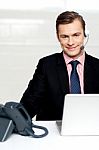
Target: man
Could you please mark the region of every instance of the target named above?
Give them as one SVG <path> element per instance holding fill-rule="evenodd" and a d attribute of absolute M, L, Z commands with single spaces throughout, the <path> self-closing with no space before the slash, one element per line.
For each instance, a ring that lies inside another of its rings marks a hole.
<path fill-rule="evenodd" d="M 73 93 L 71 91 L 71 83 L 70 79 L 72 67 L 70 62 L 74 60 L 78 60 L 80 62 L 77 66 L 77 71 L 79 76 L 80 82 L 81 93 L 90 93 L 94 94 L 99 93 L 99 60 L 87 54 L 84 50 L 84 41 L 86 37 L 85 28 L 85 21 L 84 21 L 82 16 L 80 16 L 77 12 L 67 11 L 62 13 L 57 17 L 56 24 L 56 29 L 57 37 L 59 41 L 62 48 L 62 52 L 51 55 L 41 59 L 40 60 L 38 64 L 32 80 L 30 82 L 27 89 L 23 95 L 21 102 L 27 110 L 31 117 L 31 118 L 36 115 L 37 115 L 37 120 L 59 120 L 62 118 L 62 114 L 64 101 L 64 96 L 69 93 Z"/>

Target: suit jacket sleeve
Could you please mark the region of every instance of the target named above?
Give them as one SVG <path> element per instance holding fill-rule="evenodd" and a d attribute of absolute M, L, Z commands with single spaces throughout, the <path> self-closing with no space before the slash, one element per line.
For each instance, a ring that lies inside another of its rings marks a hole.
<path fill-rule="evenodd" d="M 43 64 L 42 60 L 40 60 L 37 66 L 37 69 L 36 69 L 32 80 L 30 80 L 28 87 L 22 97 L 21 102 L 27 110 L 31 117 L 35 116 L 38 112 L 40 108 L 41 102 L 43 99 L 46 92 L 46 88 L 45 77 L 44 71 L 45 72 L 44 68 L 44 64 Z"/>

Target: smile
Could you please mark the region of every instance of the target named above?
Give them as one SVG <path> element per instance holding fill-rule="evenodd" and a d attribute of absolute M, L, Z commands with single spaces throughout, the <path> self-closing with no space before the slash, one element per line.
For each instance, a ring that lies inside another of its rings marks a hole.
<path fill-rule="evenodd" d="M 76 47 L 66 47 L 67 49 L 71 51 L 75 50 L 78 46 L 74 46 Z"/>

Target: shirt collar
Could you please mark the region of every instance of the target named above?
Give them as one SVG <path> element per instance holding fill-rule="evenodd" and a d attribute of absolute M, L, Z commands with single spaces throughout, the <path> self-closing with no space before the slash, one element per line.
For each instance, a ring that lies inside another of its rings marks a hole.
<path fill-rule="evenodd" d="M 85 51 L 83 51 L 83 54 L 75 60 L 78 60 L 80 63 L 81 64 L 84 66 L 85 56 Z M 63 55 L 66 65 L 68 65 L 70 61 L 74 60 L 73 59 L 64 53 L 64 52 L 63 50 Z"/>

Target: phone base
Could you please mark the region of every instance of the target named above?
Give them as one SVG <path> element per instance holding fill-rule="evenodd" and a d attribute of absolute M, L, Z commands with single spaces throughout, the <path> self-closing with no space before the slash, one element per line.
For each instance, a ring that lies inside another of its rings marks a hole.
<path fill-rule="evenodd" d="M 6 140 L 12 133 L 14 129 L 14 125 L 12 121 L 13 120 L 7 119 L 9 118 L 4 118 L 0 117 L 0 142 L 2 142 Z"/>

